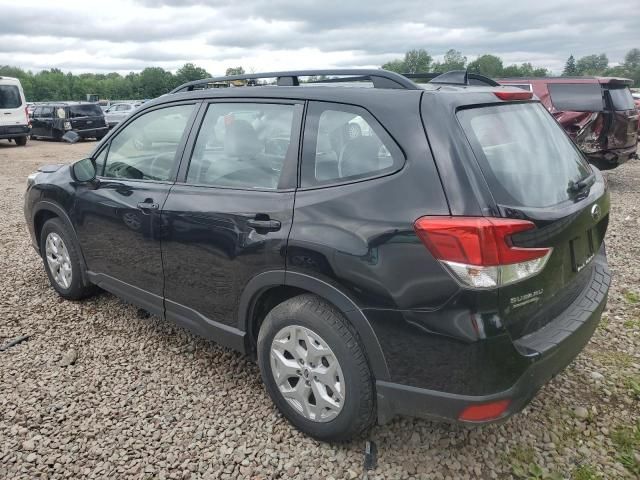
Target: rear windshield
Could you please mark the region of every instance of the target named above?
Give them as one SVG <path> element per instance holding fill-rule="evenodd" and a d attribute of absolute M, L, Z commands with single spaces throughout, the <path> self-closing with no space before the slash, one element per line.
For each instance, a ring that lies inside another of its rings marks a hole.
<path fill-rule="evenodd" d="M 13 85 L 0 85 L 0 109 L 14 109 L 20 107 L 22 103 L 19 90 L 17 86 Z"/>
<path fill-rule="evenodd" d="M 564 111 L 574 111 L 599 112 L 603 110 L 603 105 L 602 90 L 599 83 L 582 83 L 570 84 L 549 84 L 548 87 L 553 105 L 557 110 Z"/>
<path fill-rule="evenodd" d="M 626 110 L 631 110 L 635 108 L 635 105 L 630 91 L 628 87 L 622 88 L 612 88 L 608 89 L 608 93 L 611 103 L 611 107 L 615 110 L 619 111 Z"/>
<path fill-rule="evenodd" d="M 569 186 L 587 177 L 591 172 L 590 167 L 559 125 L 540 103 L 512 104 L 460 110 L 457 115 L 497 203 L 507 206 L 544 207 L 558 204 L 571 198 Z"/>
<path fill-rule="evenodd" d="M 69 114 L 70 118 L 80 117 L 95 116 L 103 116 L 102 109 L 97 105 L 92 104 L 90 105 L 71 105 L 69 108 Z"/>

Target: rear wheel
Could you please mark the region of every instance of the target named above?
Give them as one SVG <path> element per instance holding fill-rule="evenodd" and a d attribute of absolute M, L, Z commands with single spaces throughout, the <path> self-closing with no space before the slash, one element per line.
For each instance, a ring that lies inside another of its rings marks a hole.
<path fill-rule="evenodd" d="M 18 137 L 14 139 L 14 140 L 18 146 L 26 146 L 27 142 L 27 137 L 25 136 L 23 137 Z"/>
<path fill-rule="evenodd" d="M 356 334 L 352 327 L 336 308 L 315 295 L 305 294 L 285 301 L 269 312 L 260 329 L 258 340 L 258 361 L 267 391 L 282 414 L 298 429 L 311 436 L 323 441 L 343 441 L 348 440 L 368 429 L 375 419 L 374 389 L 372 376 L 362 347 Z"/>
<path fill-rule="evenodd" d="M 88 296 L 95 292 L 95 287 L 85 285 L 83 281 L 83 274 L 79 248 L 77 248 L 73 235 L 62 221 L 57 218 L 51 218 L 43 225 L 40 237 L 40 250 L 43 257 L 45 269 L 52 287 L 56 290 L 59 295 L 66 299 L 77 300 Z"/>

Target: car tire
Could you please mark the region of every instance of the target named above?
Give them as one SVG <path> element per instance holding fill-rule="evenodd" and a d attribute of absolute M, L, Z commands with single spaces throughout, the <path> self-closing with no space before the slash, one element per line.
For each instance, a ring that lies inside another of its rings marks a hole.
<path fill-rule="evenodd" d="M 14 139 L 14 140 L 18 146 L 26 146 L 27 142 L 27 137 L 25 136 L 23 137 L 18 137 Z"/>
<path fill-rule="evenodd" d="M 316 295 L 304 294 L 285 301 L 272 309 L 267 315 L 260 328 L 257 348 L 259 366 L 264 384 L 275 405 L 291 424 L 301 431 L 321 441 L 347 441 L 369 429 L 375 420 L 375 396 L 373 379 L 362 345 L 353 327 L 336 308 Z M 315 396 L 317 392 L 323 399 L 318 401 Z M 294 367 L 299 365 L 300 369 L 295 372 Z"/>
<path fill-rule="evenodd" d="M 96 287 L 92 285 L 86 285 L 83 280 L 85 274 L 81 260 L 81 254 L 74 235 L 60 219 L 53 218 L 46 221 L 42 228 L 40 238 L 40 250 L 46 272 L 51 285 L 61 297 L 71 300 L 78 300 L 89 296 L 96 292 Z"/>

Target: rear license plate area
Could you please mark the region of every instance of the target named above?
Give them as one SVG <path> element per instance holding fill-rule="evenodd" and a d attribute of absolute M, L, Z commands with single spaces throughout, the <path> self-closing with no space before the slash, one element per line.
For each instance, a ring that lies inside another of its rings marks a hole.
<path fill-rule="evenodd" d="M 589 228 L 584 234 L 574 238 L 570 242 L 570 247 L 573 271 L 578 272 L 587 266 L 589 262 L 593 259 L 594 255 L 593 231 Z"/>

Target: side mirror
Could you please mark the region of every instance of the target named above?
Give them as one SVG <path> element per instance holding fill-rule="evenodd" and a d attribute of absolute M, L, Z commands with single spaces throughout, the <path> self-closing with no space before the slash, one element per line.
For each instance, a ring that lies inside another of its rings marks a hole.
<path fill-rule="evenodd" d="M 88 183 L 93 182 L 96 178 L 96 166 L 94 160 L 90 158 L 86 158 L 74 163 L 71 167 L 71 172 L 73 177 L 77 182 L 84 183 Z"/>

